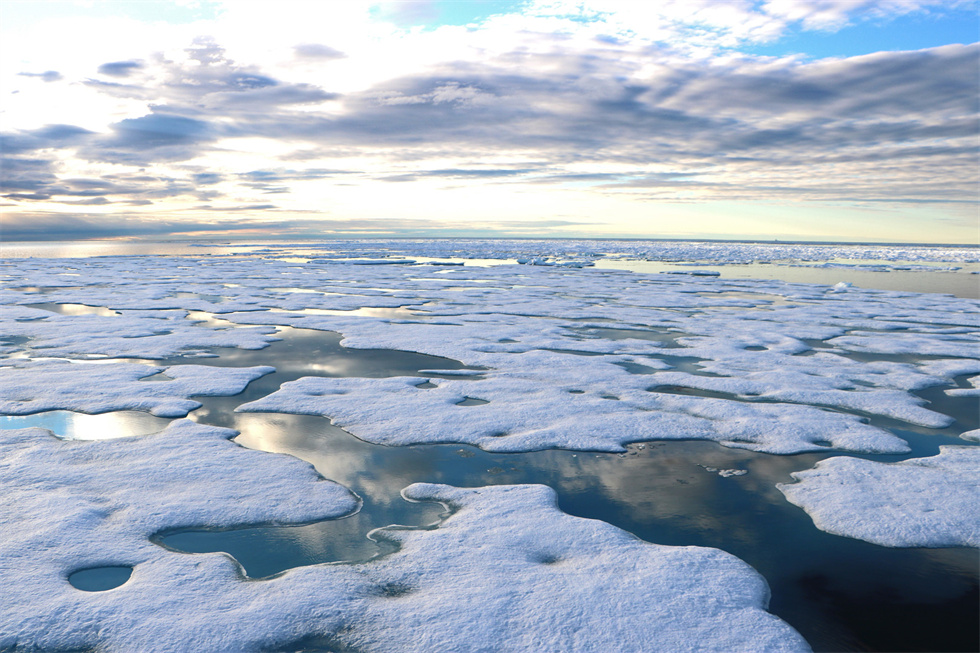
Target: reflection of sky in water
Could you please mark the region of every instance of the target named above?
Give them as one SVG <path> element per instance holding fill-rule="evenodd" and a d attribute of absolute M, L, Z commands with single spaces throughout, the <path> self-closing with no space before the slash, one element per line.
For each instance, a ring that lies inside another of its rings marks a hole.
<path fill-rule="evenodd" d="M 165 545 L 188 552 L 223 550 L 232 554 L 252 577 L 264 577 L 295 566 L 346 560 L 365 560 L 386 550 L 365 537 L 371 529 L 392 524 L 421 527 L 439 521 L 443 506 L 405 502 L 398 492 L 413 482 L 434 482 L 465 486 L 543 482 L 557 490 L 561 509 L 573 515 L 605 520 L 655 544 L 713 546 L 738 556 L 763 573 L 773 591 L 771 610 L 799 630 L 817 650 L 969 649 L 977 634 L 977 552 L 963 549 L 890 549 L 818 531 L 804 512 L 788 503 L 774 485 L 791 481 L 790 472 L 807 469 L 828 455 L 772 456 L 695 441 L 655 442 L 631 446 L 625 455 L 550 450 L 523 454 L 493 454 L 461 445 L 377 446 L 360 441 L 321 417 L 233 412 L 235 407 L 275 391 L 281 383 L 308 375 L 376 377 L 417 374 L 424 369 L 465 370 L 458 361 L 407 352 L 343 348 L 339 334 L 283 327 L 277 335 L 283 339 L 262 350 L 216 349 L 214 359 L 167 359 L 163 364 L 189 363 L 228 366 L 275 365 L 277 373 L 259 378 L 237 397 L 198 398 L 205 405 L 190 415 L 193 420 L 239 430 L 238 443 L 251 448 L 290 454 L 312 463 L 323 476 L 351 488 L 364 501 L 359 512 L 346 518 L 299 526 L 260 526 L 222 531 L 181 531 L 161 535 Z M 23 417 L 0 417 L 0 428 L 45 427 L 66 438 L 91 439 L 157 432 L 169 421 L 132 411 L 92 415 L 56 411 Z M 939 444 L 966 444 L 957 433 L 977 427 L 976 398 L 946 396 L 942 387 L 918 392 L 934 409 L 957 418 L 959 423 L 941 431 L 872 417 L 872 421 L 909 441 L 914 451 L 906 456 L 865 456 L 887 462 L 937 453 Z M 653 329 L 643 332 L 585 327 L 578 334 L 584 337 L 665 339 L 678 333 Z M 698 358 L 659 355 L 661 359 L 679 369 L 701 374 Z M 745 476 L 723 477 L 704 468 L 749 470 Z M 202 312 L 197 317 L 227 324 Z"/>
<path fill-rule="evenodd" d="M 844 281 L 863 288 L 935 293 L 949 293 L 959 297 L 980 299 L 980 282 L 975 274 L 969 273 L 980 268 L 975 264 L 956 263 L 963 271 L 954 272 L 891 270 L 886 272 L 839 267 L 824 268 L 816 267 L 792 267 L 788 265 L 766 264 L 738 264 L 716 265 L 706 263 L 698 265 L 698 269 L 718 271 L 721 279 L 770 279 L 791 282 L 831 285 Z M 603 259 L 596 262 L 596 268 L 618 269 L 649 273 L 658 273 L 689 269 L 688 267 L 666 262 L 613 259 Z"/>
<path fill-rule="evenodd" d="M 222 423 L 242 431 L 237 441 L 252 448 L 288 453 L 313 463 L 321 474 L 351 488 L 365 501 L 355 523 L 336 523 L 339 538 L 358 540 L 353 528 L 368 529 L 388 524 L 425 525 L 439 514 L 437 505 L 424 510 L 399 498 L 399 490 L 413 482 L 435 482 L 466 486 L 539 482 L 557 489 L 561 509 L 575 515 L 608 521 L 656 544 L 714 546 L 744 559 L 766 577 L 774 594 L 772 610 L 800 630 L 817 649 L 901 649 L 905 636 L 936 627 L 927 616 L 940 609 L 950 613 L 945 636 L 969 639 L 976 565 L 974 550 L 888 549 L 818 531 L 804 512 L 787 503 L 774 484 L 791 481 L 790 472 L 809 468 L 824 455 L 777 456 L 727 449 L 708 442 L 655 442 L 631 446 L 627 454 L 574 453 L 554 450 L 520 454 L 493 454 L 457 445 L 386 447 L 364 443 L 318 417 L 271 414 L 236 414 L 216 410 L 201 421 Z M 307 539 L 284 548 L 287 529 L 244 530 L 229 542 L 225 534 L 192 533 L 198 540 L 185 550 L 225 550 L 240 558 L 257 559 L 256 547 L 264 547 L 268 559 L 251 572 L 259 576 L 293 564 L 363 558 L 379 550 L 362 546 L 346 558 L 331 539 L 312 546 Z M 873 606 L 865 620 L 851 620 L 837 613 L 838 599 Z M 749 470 L 745 476 L 725 478 L 704 468 Z M 332 528 L 325 524 L 321 531 L 311 529 L 306 537 L 321 536 Z"/>
<path fill-rule="evenodd" d="M 94 315 L 108 317 L 121 315 L 120 313 L 105 307 L 88 306 L 81 304 L 59 303 L 37 303 L 25 305 L 31 308 L 40 309 L 67 316 Z"/>
<path fill-rule="evenodd" d="M 90 415 L 69 411 L 49 411 L 25 416 L 16 416 L 0 415 L 0 429 L 15 429 L 33 427 L 45 428 L 61 438 L 71 440 L 94 440 L 151 434 L 163 430 L 171 420 L 136 411 L 120 411 L 94 415 Z"/>

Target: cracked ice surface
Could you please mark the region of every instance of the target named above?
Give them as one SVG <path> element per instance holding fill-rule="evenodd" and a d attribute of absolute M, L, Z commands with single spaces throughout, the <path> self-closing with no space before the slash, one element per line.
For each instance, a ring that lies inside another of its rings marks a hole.
<path fill-rule="evenodd" d="M 83 443 L 59 440 L 39 428 L 0 433 L 1 522 L 10 525 L 0 543 L 0 572 L 5 582 L 5 600 L 0 606 L 0 648 L 140 650 L 248 650 L 282 647 L 313 637 L 366 651 L 483 650 L 489 641 L 495 650 L 658 650 L 775 651 L 808 650 L 795 630 L 765 611 L 769 594 L 765 581 L 745 563 L 722 551 L 697 547 L 667 547 L 646 543 L 607 523 L 568 516 L 556 509 L 554 492 L 543 486 L 506 486 L 472 489 L 417 484 L 405 489 L 406 498 L 450 503 L 456 512 L 434 530 L 381 529 L 376 535 L 399 541 L 402 549 L 388 558 L 364 564 L 334 564 L 297 568 L 265 581 L 246 581 L 234 561 L 222 554 L 184 555 L 150 543 L 152 534 L 179 526 L 225 527 L 251 523 L 289 523 L 335 517 L 354 509 L 357 500 L 340 485 L 320 479 L 310 466 L 288 457 L 250 451 L 227 441 L 234 432 L 180 420 L 158 435 Z M 81 592 L 66 581 L 76 569 L 105 565 L 133 566 L 131 580 L 108 592 Z M 653 618 L 657 628 L 637 627 Z"/>
<path fill-rule="evenodd" d="M 239 394 L 252 380 L 274 371 L 273 367 L 263 366 L 244 368 L 211 367 L 196 365 L 180 365 L 167 368 L 130 363 L 75 363 L 63 360 L 43 360 L 31 361 L 15 359 L 0 362 L 0 413 L 11 415 L 24 415 L 53 410 L 69 410 L 92 414 L 123 410 L 143 410 L 160 417 L 181 417 L 201 406 L 200 402 L 187 398 L 193 395 L 220 396 Z M 148 384 L 140 380 L 165 371 L 170 380 Z"/>
<path fill-rule="evenodd" d="M 980 546 L 980 447 L 942 446 L 938 455 L 888 464 L 848 457 L 835 457 L 821 461 L 814 468 L 791 474 L 798 482 L 776 486 L 790 502 L 804 509 L 821 530 L 890 547 L 927 547 Z"/>

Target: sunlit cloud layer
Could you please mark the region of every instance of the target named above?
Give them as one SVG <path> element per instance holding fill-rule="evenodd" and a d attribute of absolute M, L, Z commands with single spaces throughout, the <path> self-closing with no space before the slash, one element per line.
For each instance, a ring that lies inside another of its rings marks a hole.
<path fill-rule="evenodd" d="M 602 2 L 203 3 L 4 3 L 0 52 L 3 239 L 184 235 L 466 235 L 712 237 L 977 242 L 980 45 L 946 39 L 921 50 L 902 47 L 918 24 L 941 40 L 945 26 L 978 19 L 968 4 L 917 0 L 773 0 L 769 2 Z M 874 30 L 892 46 L 829 59 L 795 50 L 763 55 L 753 48 L 778 49 L 790 34 L 820 37 L 848 30 Z"/>

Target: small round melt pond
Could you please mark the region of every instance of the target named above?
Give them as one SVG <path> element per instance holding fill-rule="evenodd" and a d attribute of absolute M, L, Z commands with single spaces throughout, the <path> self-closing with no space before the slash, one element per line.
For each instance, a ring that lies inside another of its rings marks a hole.
<path fill-rule="evenodd" d="M 118 587 L 127 582 L 131 576 L 134 567 L 126 566 L 107 566 L 82 569 L 70 574 L 68 578 L 69 583 L 77 589 L 89 592 L 107 591 Z"/>

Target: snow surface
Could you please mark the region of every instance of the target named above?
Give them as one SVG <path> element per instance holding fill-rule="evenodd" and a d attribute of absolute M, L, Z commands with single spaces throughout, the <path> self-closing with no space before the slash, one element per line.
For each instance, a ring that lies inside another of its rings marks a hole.
<path fill-rule="evenodd" d="M 0 361 L 0 414 L 23 415 L 61 409 L 93 414 L 122 410 L 143 410 L 160 417 L 182 417 L 203 404 L 189 397 L 193 395 L 226 396 L 239 394 L 252 380 L 274 371 L 270 366 L 239 368 L 182 365 L 165 368 L 132 363 L 85 364 L 59 360 L 14 360 Z M 140 380 L 164 372 L 171 380 L 157 382 L 144 382 Z"/>
<path fill-rule="evenodd" d="M 215 347 L 237 347 L 245 349 L 261 349 L 277 339 L 272 328 L 202 328 L 189 318 L 186 310 L 146 310 L 128 311 L 122 316 L 82 315 L 62 315 L 38 308 L 6 305 L 3 310 L 3 335 L 30 339 L 31 347 L 37 354 L 52 357 L 94 357 L 103 356 L 157 359 L 180 355 L 215 355 L 208 350 Z M 66 295 L 71 295 L 73 291 L 62 291 Z M 157 303 L 149 300 L 148 305 Z"/>
<path fill-rule="evenodd" d="M 160 434 L 105 441 L 62 441 L 41 429 L 0 431 L 0 522 L 6 525 L 0 544 L 0 571 L 6 599 L 0 604 L 0 649 L 200 650 L 235 651 L 283 647 L 312 638 L 368 651 L 686 650 L 761 651 L 807 650 L 807 645 L 793 629 L 765 611 L 769 594 L 765 581 L 746 564 L 719 550 L 695 547 L 667 547 L 646 543 L 606 523 L 568 516 L 556 509 L 554 492 L 542 485 L 466 489 L 417 484 L 404 491 L 407 498 L 451 503 L 456 512 L 435 530 L 380 529 L 374 536 L 400 541 L 402 550 L 384 559 L 362 564 L 332 564 L 293 569 L 269 580 L 247 581 L 234 561 L 222 554 L 180 554 L 151 543 L 151 535 L 178 527 L 289 523 L 336 517 L 354 509 L 357 500 L 340 485 L 320 479 L 309 465 L 288 457 L 247 450 L 227 441 L 235 432 L 178 420 Z M 83 592 L 66 581 L 75 570 L 101 566 L 133 566 L 131 580 L 108 592 Z"/>
<path fill-rule="evenodd" d="M 487 268 L 414 265 L 317 265 L 252 258 L 117 258 L 40 262 L 26 258 L 5 263 L 13 279 L 4 294 L 3 333 L 17 340 L 5 347 L 10 356 L 119 356 L 156 359 L 177 355 L 214 355 L 216 347 L 262 348 L 277 339 L 276 330 L 284 326 L 341 332 L 347 347 L 407 350 L 450 358 L 487 370 L 478 378 L 440 383 L 424 395 L 414 387 L 426 378 L 313 380 L 319 398 L 294 384 L 245 408 L 327 415 L 359 437 L 384 443 L 465 442 L 501 452 L 559 447 L 616 451 L 637 440 L 698 438 L 775 454 L 828 450 L 899 453 L 909 449 L 902 440 L 866 420 L 876 415 L 931 428 L 946 427 L 951 418 L 931 410 L 914 392 L 933 386 L 952 385 L 955 375 L 980 373 L 980 302 L 946 296 L 851 288 L 837 294 L 825 286 L 766 281 L 734 281 L 685 275 L 642 275 L 613 270 L 514 265 Z M 107 307 L 120 315 L 61 315 L 32 306 L 40 301 Z M 381 260 L 411 244 L 359 245 L 332 244 L 370 260 Z M 465 395 L 491 401 L 483 406 L 456 406 Z M 598 256 L 594 243 L 579 243 L 576 252 Z M 475 250 L 489 256 L 499 243 L 485 242 Z M 572 243 L 550 243 L 570 256 Z M 451 245 L 415 242 L 422 250 Z M 139 384 L 132 393 L 161 392 Z M 724 251 L 747 251 L 725 243 Z"/>
<path fill-rule="evenodd" d="M 821 530 L 890 547 L 925 547 L 980 546 L 980 447 L 964 446 L 940 446 L 940 454 L 926 458 L 917 458 L 889 464 L 848 457 L 835 457 L 821 461 L 812 469 L 793 473 L 796 483 L 776 485 L 789 501 L 805 510 Z"/>
<path fill-rule="evenodd" d="M 772 453 L 792 453 L 833 448 L 856 451 L 902 452 L 908 450 L 904 441 L 882 430 L 861 423 L 857 417 L 822 411 L 813 407 L 778 404 L 757 404 L 645 392 L 642 378 L 610 365 L 607 371 L 580 362 L 576 369 L 562 369 L 563 357 L 545 352 L 525 354 L 546 374 L 504 374 L 480 380 L 447 380 L 423 377 L 396 377 L 380 379 L 306 377 L 283 385 L 279 391 L 236 409 L 242 412 L 279 412 L 322 415 L 360 438 L 377 444 L 396 445 L 443 442 L 471 444 L 486 450 L 513 452 L 552 448 L 622 452 L 626 443 L 657 439 L 709 439 L 728 446 Z M 467 396 L 490 402 L 479 406 L 457 406 Z M 417 387 L 427 382 L 436 388 Z"/>

